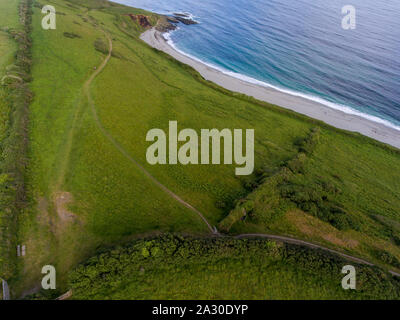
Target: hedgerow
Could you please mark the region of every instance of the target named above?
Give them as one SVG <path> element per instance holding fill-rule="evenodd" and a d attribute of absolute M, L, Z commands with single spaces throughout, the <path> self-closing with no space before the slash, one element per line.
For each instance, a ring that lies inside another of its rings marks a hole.
<path fill-rule="evenodd" d="M 21 79 L 9 78 L 4 81 L 2 88 L 5 103 L 8 107 L 4 132 L 0 145 L 0 266 L 0 275 L 8 280 L 13 274 L 16 267 L 16 249 L 18 218 L 18 214 L 26 208 L 25 173 L 27 164 L 28 130 L 28 108 L 33 96 L 27 84 L 31 80 L 30 71 L 32 62 L 31 51 L 32 42 L 30 37 L 32 16 L 32 0 L 22 0 L 19 7 L 20 22 L 22 26 L 21 30 L 10 29 L 8 32 L 18 45 L 15 55 L 15 63 L 10 70 L 17 72 Z"/>
<path fill-rule="evenodd" d="M 345 294 L 340 285 L 343 275 L 341 271 L 346 262 L 344 259 L 327 253 L 298 246 L 257 239 L 245 239 L 223 238 L 205 239 L 187 238 L 168 234 L 157 238 L 137 240 L 130 245 L 104 252 L 90 259 L 69 274 L 69 285 L 73 292 L 73 299 L 113 298 L 113 293 L 118 297 L 124 291 L 124 298 L 140 297 L 149 298 L 157 296 L 157 292 L 146 292 L 141 289 L 157 280 L 158 273 L 163 274 L 163 270 L 168 270 L 169 274 L 174 270 L 197 270 L 197 266 L 210 266 L 207 272 L 218 273 L 218 265 L 231 266 L 231 271 L 236 273 L 242 269 L 241 277 L 245 278 L 255 276 L 251 274 L 246 275 L 244 266 L 251 261 L 251 265 L 261 265 L 268 266 L 279 265 L 282 270 L 295 270 L 300 276 L 323 277 L 325 286 L 329 287 L 331 283 L 337 283 L 337 287 L 329 293 L 335 295 L 336 288 L 339 296 L 370 299 L 379 298 L 399 299 L 400 290 L 400 281 L 378 268 L 351 263 L 357 268 L 358 284 L 356 292 L 349 292 Z M 176 292 L 170 292 L 174 295 L 181 291 L 186 294 L 185 299 L 191 299 L 191 292 L 197 290 L 206 291 L 210 283 L 203 283 L 197 288 L 181 288 L 172 286 Z M 259 273 L 265 275 L 265 281 L 269 281 L 268 270 Z M 221 278 L 217 280 L 222 287 L 227 279 Z M 245 290 L 258 291 L 258 287 L 250 287 Z M 176 277 L 185 277 L 183 272 Z M 204 276 L 199 274 L 192 276 L 197 277 Z M 242 292 L 242 296 L 246 296 L 246 292 Z M 260 283 L 260 288 L 264 285 Z"/>

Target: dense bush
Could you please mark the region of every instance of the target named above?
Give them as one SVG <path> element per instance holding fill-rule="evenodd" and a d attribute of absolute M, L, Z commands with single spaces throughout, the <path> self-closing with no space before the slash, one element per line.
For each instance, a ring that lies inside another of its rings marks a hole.
<path fill-rule="evenodd" d="M 103 54 L 108 55 L 109 51 L 108 43 L 107 45 L 102 39 L 98 38 L 94 43 L 94 45 L 95 49 Z M 111 54 L 114 58 L 122 59 L 123 57 L 120 53 L 114 50 L 113 50 Z"/>
<path fill-rule="evenodd" d="M 400 262 L 398 258 L 389 252 L 382 250 L 378 250 L 380 251 L 376 251 L 376 257 L 385 263 L 389 265 L 392 265 L 398 268 L 400 268 Z"/>
<path fill-rule="evenodd" d="M 340 192 L 336 187 L 325 182 L 315 181 L 312 185 L 306 180 L 302 180 L 302 175 L 294 177 L 280 186 L 281 197 L 289 200 L 298 208 L 324 221 L 329 223 L 340 230 L 353 229 L 357 230 L 359 226 L 357 221 L 337 202 L 337 197 Z"/>
<path fill-rule="evenodd" d="M 398 299 L 400 292 L 400 282 L 388 274 L 379 269 L 352 263 L 356 268 L 359 279 L 356 292 L 343 291 L 340 285 L 342 277 L 341 269 L 347 262 L 341 258 L 322 252 L 294 245 L 286 245 L 266 240 L 225 238 L 205 239 L 184 238 L 171 235 L 166 235 L 159 238 L 135 241 L 129 246 L 108 251 L 90 259 L 70 273 L 69 282 L 73 292 L 73 298 L 80 299 L 106 298 L 143 299 L 159 297 L 158 292 L 148 291 L 143 288 L 150 288 L 159 281 L 167 283 L 168 279 L 162 278 L 165 270 L 172 277 L 176 277 L 180 284 L 188 271 L 191 277 L 202 279 L 205 271 L 216 283 L 203 282 L 187 287 L 182 287 L 169 283 L 171 290 L 168 294 L 189 299 L 204 293 L 207 297 L 208 287 L 216 288 L 218 296 L 223 299 L 224 289 L 228 284 L 243 283 L 242 291 L 238 293 L 239 297 L 247 297 L 256 292 L 261 292 L 266 283 L 273 280 L 267 271 L 269 267 L 279 266 L 280 272 L 296 272 L 298 279 L 314 279 L 318 285 L 314 293 L 317 297 L 322 292 L 332 298 L 361 298 L 370 299 L 379 298 Z M 280 283 L 280 290 L 293 286 L 301 292 L 301 283 Z M 226 274 L 220 272 L 222 266 L 229 268 L 232 274 L 239 275 L 233 279 Z M 265 266 L 256 273 L 246 274 L 246 269 L 258 268 L 258 266 Z M 252 279 L 261 279 L 255 286 L 247 284 Z M 305 282 L 306 287 L 315 284 Z M 233 287 L 227 290 L 237 290 Z"/>
<path fill-rule="evenodd" d="M 104 54 L 108 54 L 109 50 L 108 46 L 107 45 L 102 39 L 98 38 L 94 43 L 94 46 L 96 50 Z"/>
<path fill-rule="evenodd" d="M 318 127 L 314 127 L 316 128 L 312 128 L 310 134 L 309 134 L 304 138 L 299 141 L 295 142 L 299 149 L 299 152 L 307 154 L 307 155 L 311 155 L 314 151 L 316 147 L 319 142 L 320 134 L 320 128 Z"/>

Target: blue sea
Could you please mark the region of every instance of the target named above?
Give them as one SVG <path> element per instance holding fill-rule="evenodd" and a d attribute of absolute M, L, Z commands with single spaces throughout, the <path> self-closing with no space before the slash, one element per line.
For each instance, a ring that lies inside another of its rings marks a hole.
<path fill-rule="evenodd" d="M 163 14 L 182 13 L 189 13 L 200 24 L 187 26 L 180 23 L 179 29 L 169 34 L 170 43 L 181 51 L 234 76 L 253 82 L 260 82 L 286 92 L 306 97 L 352 114 L 357 114 L 400 130 L 400 0 L 375 1 L 371 0 L 201 0 L 113 0 L 120 3 Z M 343 30 L 342 25 L 342 7 L 351 4 L 356 8 L 356 28 L 352 30 Z"/>

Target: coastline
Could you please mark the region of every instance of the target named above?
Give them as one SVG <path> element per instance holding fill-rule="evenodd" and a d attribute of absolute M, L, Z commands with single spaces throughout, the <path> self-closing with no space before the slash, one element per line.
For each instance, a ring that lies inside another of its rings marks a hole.
<path fill-rule="evenodd" d="M 332 108 L 321 103 L 288 93 L 254 83 L 249 82 L 229 75 L 217 69 L 207 65 L 178 51 L 168 43 L 162 32 L 153 28 L 144 32 L 140 38 L 150 46 L 166 53 L 179 61 L 192 67 L 196 70 L 207 80 L 211 81 L 228 90 L 244 94 L 255 98 L 299 113 L 326 123 L 337 128 L 359 133 L 381 142 L 385 143 L 400 149 L 400 131 L 382 124 L 354 114 L 350 114 L 337 109 Z"/>

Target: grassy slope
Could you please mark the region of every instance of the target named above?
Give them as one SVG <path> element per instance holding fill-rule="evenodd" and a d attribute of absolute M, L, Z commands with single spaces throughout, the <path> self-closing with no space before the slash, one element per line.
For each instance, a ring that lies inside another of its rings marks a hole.
<path fill-rule="evenodd" d="M 18 15 L 18 6 L 19 0 L 13 0 L 8 1 L 4 0 L 1 0 L 0 3 L 0 79 L 5 75 L 6 71 L 6 67 L 10 65 L 14 62 L 14 54 L 17 47 L 15 41 L 13 41 L 5 31 L 5 29 L 15 28 L 19 28 Z M 3 99 L 0 99 L 0 107 L 2 111 L 2 115 L 4 114 L 5 103 Z M 2 116 L 1 120 L 1 131 L 3 128 L 4 120 Z M 4 94 L 3 90 L 0 86 L 0 94 Z"/>
<path fill-rule="evenodd" d="M 148 166 L 145 160 L 146 143 L 145 136 L 148 130 L 156 127 L 166 129 L 170 120 L 178 120 L 179 128 L 256 128 L 256 164 L 258 168 L 278 166 L 280 162 L 292 157 L 297 151 L 293 144 L 297 138 L 305 136 L 314 122 L 265 104 L 261 106 L 211 88 L 203 82 L 189 69 L 150 48 L 138 39 L 141 29 L 127 17 L 119 14 L 143 12 L 134 9 L 118 6 L 87 12 L 87 8 L 61 0 L 46 1 L 63 14 L 57 14 L 57 30 L 42 30 L 40 25 L 42 15 L 37 7 L 34 11 L 33 52 L 34 61 L 32 89 L 35 93 L 35 100 L 31 107 L 31 144 L 28 180 L 32 209 L 21 219 L 20 238 L 28 246 L 28 254 L 14 282 L 16 293 L 33 286 L 41 276 L 40 269 L 44 264 L 53 264 L 57 266 L 60 291 L 66 288 L 66 274 L 69 269 L 95 252 L 98 247 L 128 240 L 135 235 L 157 231 L 169 231 L 202 234 L 208 232 L 197 216 L 160 190 L 110 144 L 98 129 L 82 92 L 83 84 L 105 57 L 93 47 L 95 40 L 104 36 L 95 23 L 106 29 L 113 39 L 114 50 L 121 58 L 112 57 L 109 64 L 92 85 L 92 92 L 101 121 L 110 134 L 136 159 L 169 188 L 204 213 L 212 224 L 216 224 L 227 215 L 237 199 L 247 194 L 243 181 L 235 177 L 233 166 Z M 309 224 L 317 226 L 310 232 L 299 227 L 310 216 L 286 214 L 273 224 L 252 224 L 250 220 L 236 225 L 233 231 L 259 231 L 292 234 L 370 256 L 366 247 L 377 244 L 387 247 L 400 258 L 399 248 L 388 245 L 391 237 L 385 236 L 381 225 L 367 217 L 373 213 L 398 221 L 400 178 L 400 156 L 389 148 L 383 148 L 365 138 L 324 127 L 321 134 L 321 141 L 309 166 L 310 177 L 322 176 L 335 177 L 343 190 L 342 200 L 354 209 L 356 214 L 368 221 L 366 229 L 373 232 L 340 232 L 340 236 L 358 243 L 354 248 L 320 236 L 316 231 L 327 227 L 332 233 L 339 232 L 319 220 Z M 62 191 L 71 193 L 74 199 L 67 206 L 75 215 L 73 219 L 66 219 L 55 210 L 55 201 Z M 82 37 L 72 39 L 63 36 L 64 32 L 74 33 Z M 96 9 L 97 1 L 91 1 L 91 7 Z"/>
<path fill-rule="evenodd" d="M 0 79 L 5 75 L 6 71 L 6 67 L 13 63 L 14 59 L 13 55 L 14 55 L 16 48 L 16 43 L 11 39 L 7 33 L 4 28 L 19 28 L 18 15 L 18 6 L 19 0 L 13 0 L 8 1 L 4 0 L 1 0 L 0 3 Z M 7 107 L 5 102 L 3 98 L 5 93 L 2 87 L 0 85 L 0 97 L 2 97 L 0 100 L 0 108 L 1 112 L 0 129 L 1 135 L 3 134 L 6 118 L 7 120 Z"/>
<path fill-rule="evenodd" d="M 19 26 L 17 13 L 18 11 L 17 7 L 19 2 L 18 0 L 1 0 L 0 3 L 0 79 L 5 73 L 5 67 L 12 63 L 13 59 L 13 54 L 16 48 L 15 42 L 10 39 L 7 33 L 3 31 L 3 28 L 16 28 Z"/>

